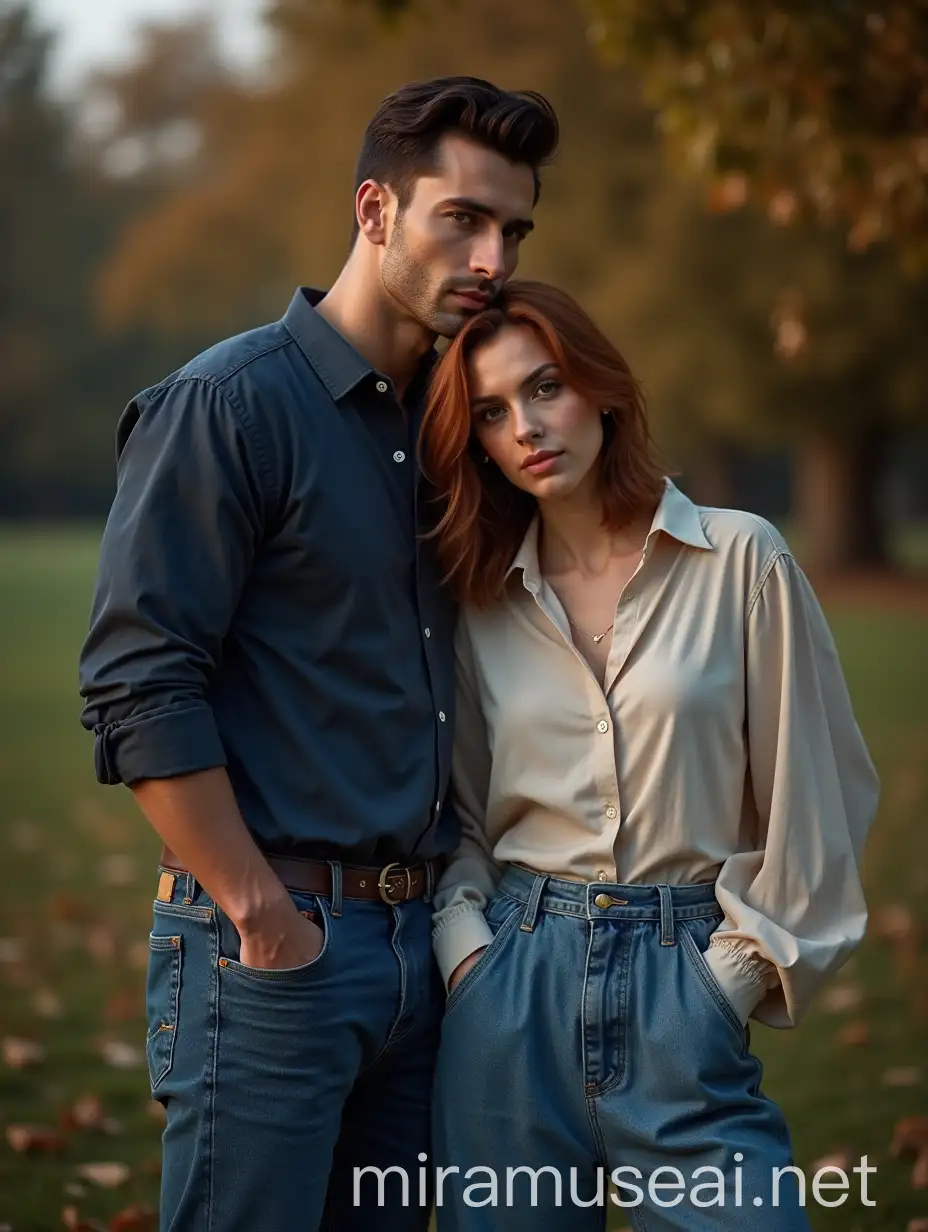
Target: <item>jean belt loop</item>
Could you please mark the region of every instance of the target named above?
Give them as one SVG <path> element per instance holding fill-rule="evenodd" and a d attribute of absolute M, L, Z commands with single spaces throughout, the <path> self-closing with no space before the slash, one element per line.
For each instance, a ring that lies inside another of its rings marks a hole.
<path fill-rule="evenodd" d="M 196 896 L 197 890 L 197 883 L 192 873 L 188 871 L 185 875 L 185 892 L 184 901 L 186 905 L 192 904 Z"/>
<path fill-rule="evenodd" d="M 427 904 L 432 901 L 434 889 L 434 866 L 432 860 L 425 860 L 425 877 L 424 900 Z"/>
<path fill-rule="evenodd" d="M 668 885 L 657 885 L 660 901 L 660 924 L 661 928 L 660 945 L 665 946 L 673 946 L 675 942 L 674 922 L 671 890 Z"/>
<path fill-rule="evenodd" d="M 343 906 L 342 883 L 342 865 L 340 861 L 330 859 L 329 864 L 332 876 L 331 912 L 332 918 L 341 917 Z"/>
<path fill-rule="evenodd" d="M 524 918 L 520 926 L 521 931 L 529 933 L 533 931 L 536 921 L 541 897 L 548 879 L 546 875 L 538 874 L 534 880 L 525 912 Z"/>

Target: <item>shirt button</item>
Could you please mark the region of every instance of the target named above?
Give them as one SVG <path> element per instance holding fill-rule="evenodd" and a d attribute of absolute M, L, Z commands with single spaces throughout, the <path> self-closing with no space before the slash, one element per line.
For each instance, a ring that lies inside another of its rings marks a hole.
<path fill-rule="evenodd" d="M 446 719 L 445 713 L 443 711 L 439 711 L 438 716 L 439 720 L 444 723 Z"/>
<path fill-rule="evenodd" d="M 425 627 L 424 630 L 424 634 L 427 639 L 431 636 L 431 632 L 429 627 Z"/>
<path fill-rule="evenodd" d="M 609 895 L 602 893 L 595 895 L 594 901 L 595 905 L 600 908 L 608 908 L 611 904 L 611 899 Z"/>
<path fill-rule="evenodd" d="M 606 816 L 610 819 L 614 819 L 617 815 L 617 810 L 615 806 L 609 805 L 606 810 Z"/>
<path fill-rule="evenodd" d="M 597 725 L 598 732 L 604 733 L 608 732 L 609 728 L 609 723 L 605 720 L 600 720 Z"/>
<path fill-rule="evenodd" d="M 405 461 L 406 456 L 404 452 L 400 450 L 396 450 L 393 455 L 393 460 L 398 463 Z"/>
<path fill-rule="evenodd" d="M 376 383 L 376 388 L 377 392 L 383 394 L 387 392 L 389 388 L 387 382 L 379 379 Z"/>

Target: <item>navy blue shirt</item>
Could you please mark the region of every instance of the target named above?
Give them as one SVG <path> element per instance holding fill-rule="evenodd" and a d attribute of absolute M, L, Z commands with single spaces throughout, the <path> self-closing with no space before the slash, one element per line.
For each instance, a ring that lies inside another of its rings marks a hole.
<path fill-rule="evenodd" d="M 133 400 L 119 419 L 117 491 L 103 537 L 90 629 L 80 659 L 82 724 L 95 733 L 95 769 L 101 783 L 127 783 L 226 767 L 245 822 L 265 851 L 371 862 L 428 858 L 454 849 L 458 824 L 444 803 L 450 770 L 454 699 L 453 604 L 441 584 L 433 543 L 420 537 L 434 517 L 434 497 L 416 464 L 416 441 L 432 352 L 400 405 L 392 385 L 313 309 L 324 293 L 301 288 L 281 321 L 221 342 Z"/>

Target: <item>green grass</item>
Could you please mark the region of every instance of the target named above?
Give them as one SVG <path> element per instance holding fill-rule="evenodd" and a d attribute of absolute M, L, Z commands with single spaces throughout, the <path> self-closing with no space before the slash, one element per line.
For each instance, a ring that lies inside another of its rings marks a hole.
<path fill-rule="evenodd" d="M 83 1131 L 68 1134 L 58 1155 L 17 1154 L 0 1137 L 0 1220 L 20 1232 L 60 1229 L 62 1207 L 74 1203 L 83 1217 L 106 1221 L 120 1209 L 136 1203 L 156 1206 L 160 1127 L 150 1113 L 145 1068 L 114 1069 L 100 1058 L 103 1042 L 117 1040 L 142 1047 L 144 970 L 157 843 L 124 789 L 99 788 L 92 775 L 91 738 L 79 728 L 76 659 L 86 622 L 96 553 L 93 531 L 0 531 L 0 937 L 22 942 L 22 962 L 0 942 L 0 1036 L 27 1036 L 46 1048 L 44 1063 L 21 1071 L 0 1064 L 0 1134 L 17 1122 L 51 1129 L 79 1096 L 94 1092 L 123 1131 L 113 1135 Z M 821 1002 L 797 1032 L 753 1028 L 754 1047 L 764 1061 L 766 1092 L 783 1104 L 802 1166 L 839 1150 L 878 1166 L 869 1190 L 878 1205 L 864 1209 L 852 1200 L 832 1213 L 811 1207 L 815 1232 L 901 1232 L 910 1218 L 928 1214 L 928 1192 L 910 1188 L 911 1161 L 894 1160 L 888 1150 L 899 1117 L 928 1111 L 928 957 L 917 932 L 902 942 L 881 940 L 875 927 L 838 982 L 861 992 L 858 1007 L 831 1014 Z M 882 806 L 866 856 L 865 877 L 874 920 L 885 905 L 906 905 L 928 936 L 928 665 L 925 653 L 928 619 L 913 610 L 881 610 L 878 606 L 828 607 L 860 721 L 884 781 Z M 89 1187 L 82 1197 L 67 1191 L 81 1162 L 112 1160 L 128 1163 L 132 1177 L 116 1192 Z M 870 1040 L 854 1046 L 838 1043 L 839 1030 L 852 1020 L 867 1023 Z M 921 1071 L 913 1085 L 886 1085 L 885 1072 L 903 1067 Z M 49 1016 L 51 993 L 60 1005 L 60 1016 Z"/>

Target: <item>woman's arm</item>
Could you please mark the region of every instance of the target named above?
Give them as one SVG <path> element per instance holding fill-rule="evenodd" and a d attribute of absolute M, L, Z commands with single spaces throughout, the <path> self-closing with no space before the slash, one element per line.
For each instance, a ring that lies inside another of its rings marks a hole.
<path fill-rule="evenodd" d="M 466 625 L 466 615 L 462 615 L 459 625 L 456 646 L 457 689 L 455 739 L 452 772 L 452 797 L 461 828 L 461 837 L 456 851 L 438 884 L 434 898 L 433 947 L 446 988 L 456 967 L 490 943 L 494 935 L 484 919 L 484 909 L 495 892 L 500 873 L 485 831 L 486 809 L 491 770 L 491 761 L 486 726 L 480 702 L 475 665 Z"/>
<path fill-rule="evenodd" d="M 840 968 L 864 935 L 867 913 L 859 872 L 862 848 L 876 811 L 880 784 L 855 719 L 834 642 L 819 604 L 803 572 L 780 540 L 749 597 L 746 619 L 747 734 L 750 772 L 746 790 L 752 791 L 759 823 L 756 849 L 732 856 L 722 865 L 716 893 L 727 918 L 711 939 L 705 959 L 744 1020 L 749 1014 L 773 1027 L 795 1027 L 824 981 Z"/>

